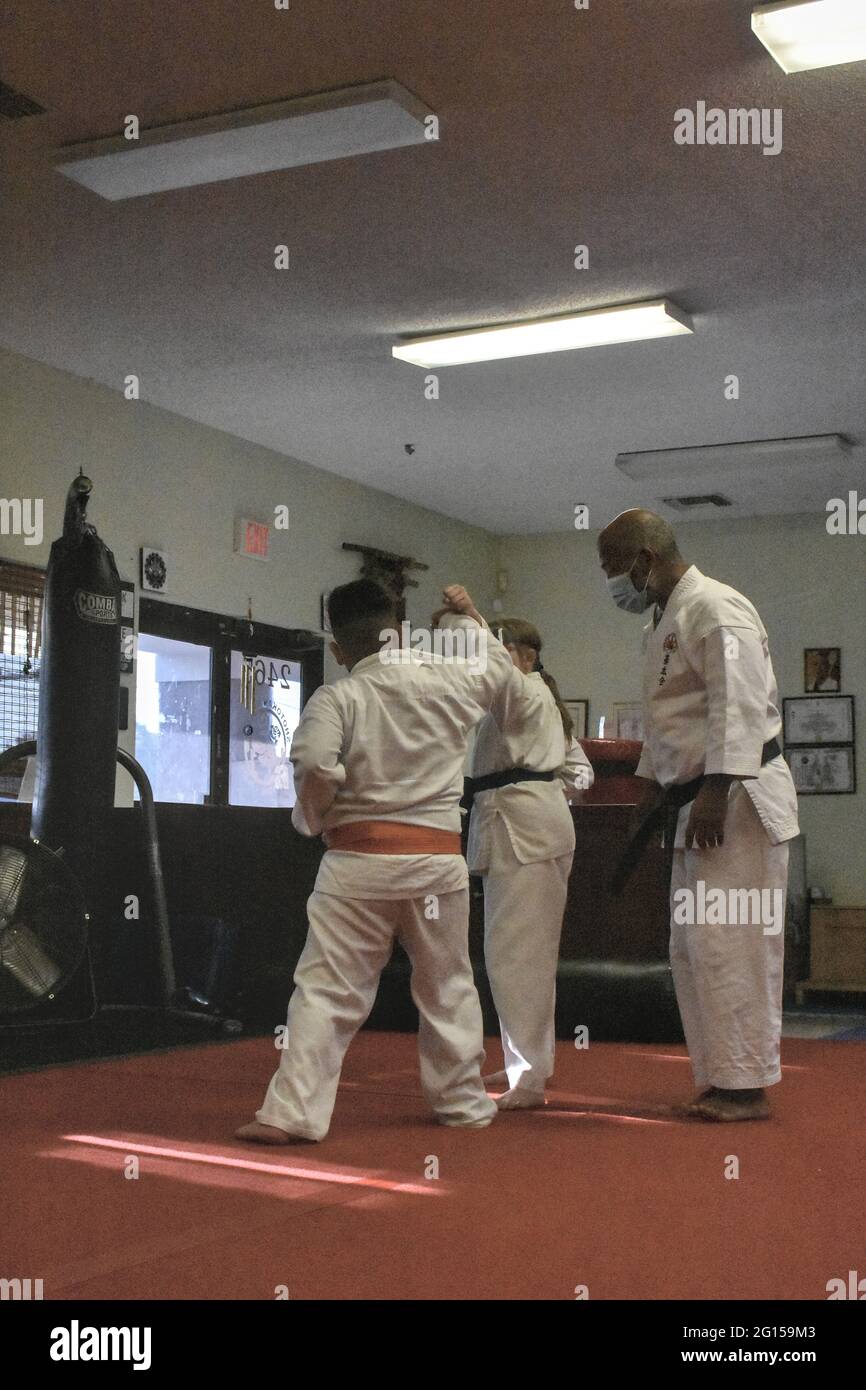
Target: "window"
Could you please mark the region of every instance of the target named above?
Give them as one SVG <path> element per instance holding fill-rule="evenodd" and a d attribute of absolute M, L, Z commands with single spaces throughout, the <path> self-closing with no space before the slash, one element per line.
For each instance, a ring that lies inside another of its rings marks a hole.
<path fill-rule="evenodd" d="M 211 784 L 210 758 L 211 686 L 211 649 L 205 646 L 142 633 L 138 644 L 136 682 L 136 756 L 148 773 L 156 800 L 203 805 L 209 797 Z"/>
<path fill-rule="evenodd" d="M 295 801 L 289 747 L 304 702 L 323 679 L 323 647 L 320 635 L 304 630 L 287 630 L 141 598 L 136 666 L 136 756 L 150 776 L 156 800 L 179 803 L 266 808 L 290 808 Z"/>
<path fill-rule="evenodd" d="M 45 581 L 45 571 L 0 560 L 0 749 L 4 750 L 26 740 L 36 738 L 38 714 L 42 610 Z M 0 800 L 17 798 L 25 766 L 23 761 L 0 770 Z"/>

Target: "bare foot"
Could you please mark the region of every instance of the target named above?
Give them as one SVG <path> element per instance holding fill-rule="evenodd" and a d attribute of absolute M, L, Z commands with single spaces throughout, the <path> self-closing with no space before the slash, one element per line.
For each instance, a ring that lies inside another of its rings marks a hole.
<path fill-rule="evenodd" d="M 241 1127 L 234 1132 L 236 1138 L 256 1143 L 268 1145 L 286 1145 L 300 1142 L 304 1142 L 302 1137 L 291 1134 L 276 1127 L 254 1121 Z"/>
<path fill-rule="evenodd" d="M 769 1103 L 764 1090 L 726 1090 L 716 1089 L 714 1094 L 696 1103 L 693 1108 L 693 1113 L 702 1120 L 713 1122 L 734 1122 L 769 1119 L 771 1114 Z"/>
<path fill-rule="evenodd" d="M 681 1117 L 696 1117 L 696 1107 L 716 1094 L 716 1088 L 708 1087 L 696 1095 L 692 1100 L 674 1103 L 670 1108 L 671 1114 Z"/>
<path fill-rule="evenodd" d="M 508 1110 L 542 1108 L 545 1104 L 544 1092 L 516 1088 L 507 1091 L 504 1095 L 500 1096 L 496 1103 L 499 1110 Z"/>
<path fill-rule="evenodd" d="M 469 1130 L 479 1130 L 487 1127 L 492 1123 L 493 1115 L 472 1121 L 453 1120 L 448 1118 L 439 1118 L 439 1123 L 447 1127 L 463 1128 Z"/>
<path fill-rule="evenodd" d="M 486 1090 L 491 1091 L 499 1091 L 507 1089 L 508 1085 L 508 1079 L 506 1071 L 502 1070 L 482 1077 L 482 1083 Z"/>

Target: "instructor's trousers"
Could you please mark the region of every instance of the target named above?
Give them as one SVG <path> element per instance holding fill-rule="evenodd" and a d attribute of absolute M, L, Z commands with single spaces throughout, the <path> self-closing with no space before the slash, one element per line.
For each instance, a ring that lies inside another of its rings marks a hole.
<path fill-rule="evenodd" d="M 676 994 L 697 1088 L 754 1089 L 773 1085 L 781 1079 L 780 1046 L 784 960 L 784 925 L 788 862 L 788 843 L 772 844 L 744 787 L 735 784 L 730 794 L 722 846 L 706 850 L 673 850 L 670 957 Z M 704 901 L 713 890 L 722 889 L 730 908 L 726 925 L 677 922 L 689 901 L 698 901 L 699 880 L 704 884 L 699 897 Z M 770 931 L 757 912 L 743 912 L 744 890 L 761 890 L 780 910 L 777 931 Z M 684 898 L 680 890 L 688 890 L 693 898 Z"/>

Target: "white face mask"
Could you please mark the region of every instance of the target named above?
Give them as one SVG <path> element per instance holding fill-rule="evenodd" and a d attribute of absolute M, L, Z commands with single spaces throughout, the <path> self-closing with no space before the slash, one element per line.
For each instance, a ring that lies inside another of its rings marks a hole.
<path fill-rule="evenodd" d="M 638 557 L 636 556 L 628 571 L 614 577 L 607 577 L 606 581 L 609 593 L 616 605 L 625 611 L 633 613 L 643 613 L 650 605 L 652 601 L 648 592 L 648 587 L 652 569 L 648 573 L 646 582 L 642 591 L 636 588 L 631 578 L 631 574 Z"/>

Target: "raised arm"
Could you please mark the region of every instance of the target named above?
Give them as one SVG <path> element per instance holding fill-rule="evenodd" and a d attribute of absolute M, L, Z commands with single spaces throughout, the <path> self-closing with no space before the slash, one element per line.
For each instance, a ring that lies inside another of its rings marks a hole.
<path fill-rule="evenodd" d="M 460 669 L 460 676 L 469 692 L 482 710 L 489 711 L 495 702 L 497 722 L 504 732 L 515 732 L 539 708 L 544 697 L 540 683 L 530 681 L 514 665 L 507 649 L 492 632 L 463 586 L 453 585 L 442 591 L 447 605 L 433 615 L 433 623 L 443 628 L 475 628 L 481 633 L 476 662 Z"/>

